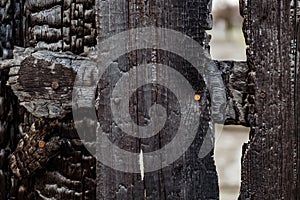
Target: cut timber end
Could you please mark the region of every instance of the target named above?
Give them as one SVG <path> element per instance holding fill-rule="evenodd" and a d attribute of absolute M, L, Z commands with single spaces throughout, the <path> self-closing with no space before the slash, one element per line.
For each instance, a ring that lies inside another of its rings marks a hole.
<path fill-rule="evenodd" d="M 24 106 L 30 113 L 37 117 L 54 118 L 62 118 L 72 111 L 72 97 L 73 87 L 78 70 L 83 70 L 85 66 L 96 66 L 96 63 L 87 59 L 87 58 L 60 53 L 56 53 L 47 51 L 40 51 L 36 52 L 31 52 L 25 56 L 16 56 L 14 63 L 18 63 L 20 64 L 11 68 L 9 83 L 13 91 L 20 101 L 20 105 Z"/>

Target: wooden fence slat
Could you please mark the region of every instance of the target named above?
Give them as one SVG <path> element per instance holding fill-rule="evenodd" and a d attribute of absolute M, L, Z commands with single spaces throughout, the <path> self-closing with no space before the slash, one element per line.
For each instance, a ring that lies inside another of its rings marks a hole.
<path fill-rule="evenodd" d="M 297 106 L 299 101 L 296 97 L 299 90 L 298 80 L 299 82 L 298 72 L 293 70 L 299 68 L 298 56 L 299 56 L 299 45 L 299 33 L 298 35 L 299 21 L 296 17 L 296 14 L 291 15 L 291 10 L 299 9 L 299 1 L 293 1 L 292 5 L 298 8 L 293 8 L 290 1 L 258 1 L 246 0 L 241 2 L 242 8 L 242 13 L 245 19 L 244 26 L 244 31 L 248 47 L 247 51 L 248 63 L 250 70 L 248 83 L 250 88 L 250 92 L 254 94 L 254 100 L 249 107 L 249 120 L 251 129 L 250 136 L 250 140 L 244 147 L 244 151 L 242 161 L 242 182 L 240 199 L 298 199 L 299 189 L 295 188 L 299 183 L 299 150 L 299 145 L 295 141 L 300 139 L 297 130 L 297 124 L 296 120 L 299 113 Z"/>

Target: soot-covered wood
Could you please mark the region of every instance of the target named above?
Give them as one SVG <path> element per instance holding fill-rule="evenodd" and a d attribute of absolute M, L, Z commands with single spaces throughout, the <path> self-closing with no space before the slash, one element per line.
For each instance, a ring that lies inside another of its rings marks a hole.
<path fill-rule="evenodd" d="M 204 159 L 197 157 L 206 131 L 199 130 L 195 141 L 189 150 L 180 159 L 170 166 L 159 171 L 145 174 L 143 181 L 140 174 L 128 174 L 113 170 L 96 161 L 85 148 L 76 131 L 71 111 L 71 93 L 76 74 L 88 66 L 96 66 L 95 57 L 97 53 L 96 41 L 97 35 L 99 40 L 104 39 L 118 32 L 138 27 L 155 26 L 174 29 L 188 35 L 203 45 L 204 49 L 209 49 L 209 36 L 204 31 L 212 27 L 211 1 L 182 1 L 178 0 L 156 1 L 110 1 L 53 0 L 49 1 L 29 0 L 25 1 L 13 0 L 1 1 L 0 9 L 1 19 L 0 37 L 1 41 L 0 52 L 1 61 L 0 66 L 1 80 L 0 105 L 1 111 L 0 138 L 1 150 L 0 155 L 3 161 L 0 165 L 0 190 L 2 199 L 135 199 L 218 199 L 218 190 L 217 177 L 213 157 L 213 149 Z M 216 62 L 222 72 L 227 95 L 227 123 L 248 125 L 249 101 L 248 75 L 249 69 L 245 63 L 227 62 Z M 172 63 L 183 71 L 194 85 L 199 84 L 200 92 L 205 93 L 205 84 L 201 85 L 201 78 L 196 78 L 180 60 L 168 53 L 152 50 L 150 55 L 144 60 L 167 64 Z M 135 65 L 149 50 L 132 52 L 116 61 L 125 74 L 124 66 Z M 165 137 L 153 139 L 147 146 L 147 150 L 156 149 L 173 138 L 171 131 Z M 204 128 L 209 129 L 209 113 L 205 112 L 206 121 L 201 122 Z M 129 148 L 139 150 L 145 141 L 141 140 Z M 77 122 L 83 126 L 87 123 L 94 127 L 95 123 L 88 119 Z M 161 90 L 161 101 L 166 100 L 168 95 L 165 90 Z M 98 119 L 110 120 L 98 109 Z M 92 81 L 94 71 L 90 71 L 92 80 L 84 80 L 87 86 Z M 209 102 L 205 99 L 204 110 L 208 111 Z M 102 103 L 107 104 L 109 96 L 104 96 Z M 126 146 L 125 141 L 119 140 L 119 146 Z M 143 121 L 143 114 L 136 119 Z M 45 146 L 41 147 L 39 142 L 45 142 Z M 98 96 L 102 95 L 99 88 Z"/>
<path fill-rule="evenodd" d="M 90 66 L 90 68 L 97 68 L 97 63 L 92 55 L 85 57 L 54 52 L 20 48 L 19 47 L 14 49 L 14 59 L 3 61 L 2 68 L 10 68 L 10 74 L 9 84 L 22 105 L 36 117 L 58 118 L 62 118 L 67 114 L 72 112 L 71 106 L 72 98 L 72 89 L 77 73 L 83 73 L 85 66 Z M 249 108 L 249 103 L 247 98 L 249 94 L 249 88 L 247 83 L 249 70 L 247 64 L 243 62 L 223 61 L 215 61 L 216 66 L 221 71 L 224 84 L 226 88 L 227 99 L 226 110 L 226 124 L 233 124 L 249 126 L 248 118 Z M 90 80 L 83 80 L 83 84 L 87 86 L 93 82 L 96 76 L 96 71 L 91 70 Z M 90 90 L 88 96 L 93 95 L 94 91 Z"/>
<path fill-rule="evenodd" d="M 241 2 L 241 12 L 245 19 L 244 24 L 244 31 L 248 47 L 247 52 L 247 60 L 250 70 L 248 78 L 248 83 L 250 91 L 248 98 L 249 106 L 249 121 L 251 129 L 250 140 L 244 147 L 242 162 L 242 182 L 240 199 L 299 199 L 300 192 L 299 187 L 299 112 L 299 46 L 300 48 L 299 29 L 300 3 L 298 0 L 288 1 L 255 1 L 245 0 Z"/>
<path fill-rule="evenodd" d="M 157 171 L 145 173 L 143 180 L 140 174 L 133 174 L 116 171 L 103 165 L 99 162 L 97 164 L 97 194 L 98 198 L 102 199 L 106 198 L 111 199 L 218 199 L 218 186 L 216 170 L 214 165 L 213 150 L 203 159 L 198 157 L 199 150 L 208 127 L 208 121 L 203 120 L 201 125 L 204 130 L 199 130 L 193 144 L 184 155 L 175 162 L 169 166 Z M 99 1 L 99 25 L 100 40 L 107 38 L 119 32 L 133 28 L 149 26 L 155 26 L 174 29 L 188 35 L 200 43 L 203 44 L 204 48 L 208 48 L 209 38 L 204 29 L 210 29 L 212 24 L 210 12 L 210 1 L 180 1 L 176 0 L 158 1 L 131 1 L 123 0 L 119 1 L 111 0 L 109 1 Z M 107 78 L 103 78 L 99 87 L 98 94 L 100 101 L 100 105 L 109 105 L 111 92 L 107 90 L 113 86 L 115 80 L 120 78 L 121 75 L 129 71 L 130 67 L 140 65 L 140 61 L 146 63 L 151 62 L 164 64 L 168 64 L 172 63 L 174 68 L 179 67 L 188 69 L 188 64 L 184 65 L 179 58 L 173 58 L 170 53 L 154 50 L 148 50 L 134 51 L 127 55 L 121 57 L 114 63 L 118 66 Z M 176 134 L 176 119 L 171 118 L 170 133 L 159 137 L 151 138 L 150 141 L 141 139 L 136 141 L 135 138 L 126 138 L 120 129 L 114 129 L 114 135 L 121 135 L 113 140 L 123 147 L 128 151 L 139 152 L 142 150 L 146 152 L 152 149 L 156 149 L 174 137 L 171 133 Z M 162 90 L 155 90 L 154 86 L 151 90 L 155 97 L 148 99 L 146 93 L 139 93 L 139 101 L 154 101 L 161 98 L 163 103 L 167 98 L 167 92 Z M 107 113 L 102 113 L 100 108 L 98 114 L 98 118 L 104 123 L 108 123 L 105 130 L 109 135 L 113 121 L 110 118 L 109 109 L 105 108 Z M 144 109 L 148 109 L 142 106 L 136 113 L 141 113 L 137 116 L 139 122 L 147 121 L 146 116 L 142 114 Z M 189 74 L 189 79 L 201 85 L 201 80 L 193 79 L 193 74 Z M 104 90 L 102 85 L 107 85 L 107 89 Z M 112 19 L 110 13 L 115 13 Z M 205 93 L 205 89 L 200 91 Z M 208 116 L 208 112 L 204 115 Z"/>
<path fill-rule="evenodd" d="M 71 116 L 64 113 L 59 113 L 60 109 L 71 105 L 58 104 L 63 102 L 63 96 L 70 98 L 71 89 L 76 73 L 59 63 L 52 65 L 51 60 L 39 59 L 34 60 L 30 53 L 43 50 L 54 51 L 67 51 L 75 53 L 72 58 L 79 54 L 89 51 L 96 44 L 95 17 L 94 1 L 38 1 L 32 0 L 26 1 L 10 0 L 0 2 L 0 59 L 1 91 L 0 89 L 1 121 L 0 125 L 1 133 L 0 194 L 0 199 L 95 199 L 95 159 L 86 151 L 77 134 Z M 9 77 L 14 81 L 18 80 L 21 85 L 7 86 Z M 12 90 L 24 92 L 24 96 L 15 97 Z M 31 48 L 25 49 L 16 46 L 27 47 Z M 69 53 L 62 55 L 68 58 Z M 60 59 L 57 55 L 53 60 Z M 31 96 L 37 97 L 33 100 Z M 16 67 L 9 71 L 8 69 Z"/>
<path fill-rule="evenodd" d="M 131 198 L 166 199 L 218 199 L 218 191 L 217 178 L 212 153 L 202 160 L 197 157 L 198 149 L 191 150 L 176 163 L 170 167 L 161 171 L 146 175 L 143 182 L 138 174 L 126 174 L 107 168 L 100 163 L 97 164 L 97 180 L 96 176 L 95 160 L 86 152 L 75 131 L 70 113 L 70 94 L 72 83 L 80 64 L 87 64 L 85 59 L 62 53 L 53 54 L 52 51 L 70 51 L 76 54 L 85 53 L 93 49 L 87 47 L 95 46 L 95 19 L 94 12 L 97 8 L 99 12 L 99 21 L 98 32 L 103 38 L 119 31 L 147 25 L 154 25 L 177 29 L 192 37 L 202 44 L 207 48 L 209 40 L 205 30 L 211 27 L 210 2 L 191 2 L 173 1 L 165 2 L 99 1 L 95 10 L 93 1 L 38 1 L 31 0 L 23 2 L 13 1 L 12 11 L 15 15 L 9 20 L 16 37 L 2 39 L 23 47 L 32 47 L 32 49 L 24 49 L 23 53 L 16 49 L 15 60 L 6 61 L 1 64 L 12 67 L 10 85 L 19 100 L 19 105 L 16 105 L 16 117 L 14 121 L 18 126 L 17 146 L 13 146 L 10 158 L 11 178 L 12 182 L 7 197 L 12 199 L 19 198 L 93 199 L 127 199 Z M 38 144 L 41 140 L 46 143 L 45 149 L 39 149 Z M 46 124 L 42 128 L 35 125 L 41 120 Z M 51 152 L 47 152 L 47 145 L 54 145 Z M 32 162 L 26 163 L 26 157 L 31 155 Z M 202 143 L 200 131 L 196 143 Z M 153 148 L 158 145 L 160 141 L 155 141 Z M 161 12 L 161 7 L 165 7 L 166 12 Z M 94 189 L 97 184 L 97 197 Z"/>

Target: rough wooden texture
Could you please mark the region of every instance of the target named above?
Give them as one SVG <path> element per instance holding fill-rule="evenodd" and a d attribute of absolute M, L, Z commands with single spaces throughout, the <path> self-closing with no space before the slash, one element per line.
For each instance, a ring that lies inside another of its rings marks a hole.
<path fill-rule="evenodd" d="M 213 150 L 203 159 L 199 158 L 198 154 L 209 123 L 206 117 L 200 121 L 202 129 L 199 129 L 196 138 L 192 145 L 184 155 L 171 165 L 155 172 L 145 173 L 144 179 L 141 178 L 141 174 L 133 174 L 120 172 L 107 167 L 97 162 L 97 195 L 99 199 L 204 199 L 218 199 L 218 187 L 217 176 L 213 158 Z M 131 28 L 142 27 L 153 25 L 160 27 L 171 28 L 186 34 L 201 43 L 207 49 L 209 41 L 209 36 L 205 33 L 205 29 L 210 29 L 212 24 L 210 1 L 191 1 L 171 0 L 159 1 L 161 0 L 147 1 L 108 0 L 110 1 L 99 1 L 99 18 L 100 26 L 98 31 L 102 40 L 114 34 Z M 103 125 L 103 130 L 110 135 L 113 124 L 109 106 L 110 98 L 113 87 L 118 79 L 129 71 L 131 67 L 139 65 L 142 62 L 147 63 L 151 62 L 169 65 L 181 71 L 193 85 L 198 84 L 198 89 L 201 94 L 205 92 L 205 87 L 200 77 L 195 75 L 187 63 L 167 52 L 150 49 L 148 50 L 134 51 L 121 57 L 115 61 L 115 67 L 107 72 L 107 76 L 100 81 L 98 93 L 100 109 L 97 116 Z M 171 140 L 176 131 L 176 117 L 172 116 L 166 117 L 171 123 L 168 134 L 159 133 L 159 137 L 155 137 L 144 139 L 139 139 L 127 137 L 120 129 L 114 127 L 113 131 L 114 138 L 110 138 L 114 143 L 128 151 L 135 152 L 147 152 L 152 151 L 163 146 Z M 142 92 L 137 92 L 136 95 L 140 102 L 136 102 L 137 112 L 138 113 L 137 120 L 142 125 L 147 122 L 147 117 L 144 113 L 150 103 L 158 103 L 168 109 L 170 105 L 166 104 L 168 95 L 166 90 L 158 89 L 152 85 L 151 87 Z M 204 116 L 208 116 L 208 112 L 204 109 Z M 207 102 L 203 99 L 204 104 L 208 106 Z M 143 102 L 149 102 L 142 105 L 138 104 Z M 115 13 L 112 19 L 110 13 Z M 101 110 L 105 110 L 104 114 Z M 150 96 L 154 97 L 149 99 Z"/>
<path fill-rule="evenodd" d="M 15 100 L 12 96 L 12 91 L 6 85 L 8 77 L 8 70 L 0 71 L 0 161 L 1 159 L 0 166 L 0 199 L 7 199 L 9 196 L 9 191 L 11 186 L 10 179 L 11 175 L 8 166 L 8 157 L 12 150 L 16 146 L 16 141 L 14 128 L 14 124 L 12 123 L 13 115 L 13 108 L 16 104 Z"/>
<path fill-rule="evenodd" d="M 71 96 L 72 88 L 76 72 L 83 70 L 85 66 L 96 66 L 96 63 L 91 60 L 92 56 L 82 57 L 74 55 L 33 49 L 15 48 L 14 55 L 14 60 L 7 61 L 6 65 L 14 65 L 10 71 L 10 78 L 9 83 L 15 94 L 18 98 L 20 105 L 26 108 L 26 112 L 30 113 L 32 120 L 22 123 L 18 121 L 20 127 L 27 127 L 22 132 L 17 148 L 12 155 L 10 166 L 13 172 L 18 179 L 22 177 L 27 180 L 25 184 L 18 185 L 20 192 L 34 197 L 61 197 L 65 196 L 66 190 L 56 190 L 59 192 L 54 192 L 55 188 L 43 187 L 38 184 L 30 183 L 34 180 L 44 184 L 50 184 L 44 180 L 40 180 L 44 175 L 47 180 L 49 174 L 53 177 L 59 173 L 59 177 L 70 177 L 70 172 L 64 171 L 64 168 L 51 168 L 50 172 L 42 172 L 49 169 L 51 162 L 51 156 L 57 161 L 56 155 L 62 156 L 56 151 L 62 148 L 57 146 L 50 152 L 47 151 L 34 154 L 31 158 L 34 164 L 28 166 L 23 160 L 27 158 L 22 155 L 31 155 L 39 141 L 34 140 L 33 137 L 41 137 L 42 141 L 44 136 L 43 130 L 33 133 L 29 129 L 32 124 L 37 123 L 38 118 L 44 117 L 50 119 L 60 119 L 65 122 L 67 116 L 71 113 Z M 243 63 L 225 62 L 218 62 L 217 65 L 223 73 L 224 82 L 227 86 L 228 110 L 227 115 L 229 124 L 247 124 L 246 116 L 247 110 L 245 99 L 247 92 L 247 88 L 245 80 L 248 70 L 247 66 Z M 165 193 L 160 193 L 156 192 L 160 187 L 148 189 L 150 186 L 155 185 L 157 180 L 153 180 L 153 173 L 145 175 L 145 181 L 140 181 L 139 175 L 132 179 L 134 183 L 139 184 L 147 183 L 146 189 L 149 195 L 165 195 Z M 49 128 L 48 139 L 51 144 L 61 144 L 61 140 L 65 141 L 66 137 L 64 131 L 53 132 L 53 130 Z M 177 187 L 169 191 L 170 194 L 176 192 L 180 195 L 182 187 L 175 184 L 178 179 L 174 179 L 172 185 Z M 182 177 L 181 170 L 176 169 L 182 165 L 179 162 L 174 164 L 175 166 L 173 170 L 177 171 L 179 181 Z M 193 166 L 199 171 L 206 170 L 207 166 L 202 163 Z M 170 174 L 164 177 L 171 176 L 173 172 L 169 169 L 161 172 L 155 176 L 160 177 L 164 174 Z M 102 189 L 98 194 L 99 198 L 106 196 L 109 189 Z M 32 151 L 30 147 L 23 144 L 23 140 L 30 141 L 35 147 Z M 76 196 L 83 196 L 81 190 L 75 189 L 72 194 Z M 135 175 L 123 174 L 112 172 L 118 177 L 128 177 Z M 95 186 L 93 177 L 89 177 L 89 187 Z M 194 79 L 194 76 L 190 76 L 190 80 L 195 84 L 201 82 L 201 80 Z M 164 141 L 158 138 L 156 140 L 163 144 L 169 141 L 172 137 L 172 135 Z M 176 58 L 170 54 L 166 56 L 174 63 L 176 63 Z M 67 183 L 60 178 L 56 178 L 59 184 L 65 185 Z M 137 189 L 140 193 L 134 192 L 137 195 L 144 195 L 142 187 Z M 74 185 L 76 181 L 85 182 L 79 178 L 70 180 Z M 178 65 L 177 70 L 185 73 L 185 69 Z M 93 190 L 89 191 L 84 191 L 94 198 Z M 110 173 L 98 172 L 100 176 L 105 174 L 105 178 Z M 190 199 L 201 194 L 191 193 Z M 117 193 L 112 193 L 112 198 L 119 198 Z M 86 85 L 95 80 L 84 80 Z M 158 148 L 155 141 L 153 146 L 148 149 Z M 206 181 L 215 180 L 215 177 L 209 177 Z M 138 145 L 134 145 L 132 148 L 138 151 Z M 208 195 L 212 194 L 210 190 L 203 194 Z M 199 145 L 193 152 L 199 152 Z M 193 188 L 193 192 L 198 192 L 203 190 L 197 190 Z M 131 191 L 137 190 L 135 188 L 131 188 Z M 159 55 L 165 55 L 163 51 Z M 184 65 L 188 68 L 188 62 Z M 91 91 L 89 95 L 93 95 L 93 91 Z M 163 95 L 162 99 L 169 95 Z M 203 168 L 197 168 L 197 166 L 203 166 Z M 112 183 L 104 182 L 108 185 Z M 203 139 L 198 138 L 200 142 Z M 69 184 L 64 187 L 68 188 Z M 122 145 L 122 142 L 117 145 Z"/>
<path fill-rule="evenodd" d="M 293 195 L 293 199 L 300 199 L 300 143 L 300 123 L 299 119 L 300 109 L 300 100 L 299 102 L 300 96 L 300 0 L 291 0 L 291 18 L 290 16 L 291 23 L 291 31 L 293 35 L 290 37 L 292 38 L 291 43 L 291 58 L 292 74 L 294 97 L 294 104 L 295 130 L 295 134 L 294 132 L 296 147 L 295 145 L 296 161 L 294 167 L 294 173 L 295 187 Z"/>
<path fill-rule="evenodd" d="M 94 0 L 81 1 L 65 0 L 56 0 L 46 1 L 28 0 L 26 1 L 14 0 L 9 3 L 5 3 L 6 6 L 10 6 L 11 8 L 10 12 L 14 14 L 11 18 L 13 21 L 10 26 L 12 35 L 13 32 L 14 36 L 12 40 L 5 40 L 8 41 L 12 41 L 13 44 L 26 47 L 34 47 L 37 49 L 45 49 L 53 51 L 70 51 L 79 54 L 87 51 L 96 45 L 96 33 L 95 10 L 94 8 L 95 4 Z"/>
<path fill-rule="evenodd" d="M 20 105 L 24 106 L 27 110 L 37 117 L 56 118 L 62 118 L 71 112 L 72 90 L 76 74 L 81 73 L 85 66 L 97 67 L 97 64 L 90 54 L 88 57 L 83 57 L 61 53 L 57 53 L 48 51 L 36 51 L 32 49 L 15 48 L 14 53 L 14 60 L 8 60 L 5 66 L 11 66 L 9 83 L 20 102 Z M 247 113 L 248 115 L 248 103 L 246 98 L 248 93 L 247 78 L 249 69 L 245 62 L 226 62 L 216 61 L 217 67 L 221 70 L 224 83 L 226 87 L 227 95 L 226 124 L 234 124 L 248 126 Z M 85 86 L 94 81 L 95 71 L 91 75 L 92 80 L 85 80 Z M 91 90 L 89 96 L 93 95 L 93 91 Z M 31 79 L 33 75 L 35 78 Z"/>
<path fill-rule="evenodd" d="M 217 66 L 222 73 L 223 80 L 226 90 L 227 97 L 226 112 L 226 118 L 225 125 L 238 125 L 249 126 L 248 116 L 249 110 L 249 103 L 247 98 L 249 94 L 248 79 L 249 68 L 246 62 L 223 61 L 216 61 Z"/>
<path fill-rule="evenodd" d="M 8 195 L 9 199 L 45 199 L 49 198 L 60 199 L 95 199 L 95 159 L 86 151 L 77 134 L 70 116 L 67 116 L 61 120 L 44 120 L 33 116 L 23 108 L 21 106 L 18 111 L 20 117 L 16 120 L 18 125 L 18 144 L 10 156 L 9 162 L 9 166 L 13 175 L 9 186 Z M 40 142 L 44 142 L 44 145 L 40 146 Z"/>
<path fill-rule="evenodd" d="M 15 125 L 13 122 L 15 107 L 17 103 L 10 88 L 6 85 L 9 77 L 8 76 L 9 70 L 1 68 L 0 73 L 0 199 L 9 199 L 10 195 L 9 195 L 11 187 L 11 174 L 8 165 L 8 157 L 16 145 L 16 136 Z M 9 0 L 5 1 L 1 1 L 0 6 L 0 64 L 5 59 L 11 59 L 12 57 L 13 44 L 12 40 L 13 36 L 13 6 L 12 1 Z"/>
<path fill-rule="evenodd" d="M 90 47 L 95 46 L 96 42 L 96 32 L 94 0 L 80 1 L 71 1 L 67 0 L 55 1 L 44 1 L 42 2 L 34 0 L 28 0 L 25 5 L 25 11 L 26 23 L 28 27 L 28 32 L 26 32 L 25 40 L 26 46 L 35 46 L 39 49 L 47 49 L 53 51 L 63 50 L 64 51 L 71 51 L 77 54 L 82 53 Z"/>
<path fill-rule="evenodd" d="M 40 1 L 30 0 L 26 1 L 12 0 L 5 0 L 0 3 L 0 90 L 0 155 L 1 159 L 0 168 L 0 199 L 95 199 L 95 159 L 86 150 L 79 139 L 71 117 L 65 113 L 56 113 L 62 109 L 71 105 L 58 104 L 55 99 L 64 100 L 63 96 L 69 96 L 76 72 L 69 68 L 67 63 L 64 71 L 62 62 L 52 66 L 51 58 L 56 59 L 64 57 L 64 61 L 77 60 L 73 66 L 78 65 L 80 59 L 74 59 L 76 56 L 69 53 L 59 53 L 56 57 L 49 55 L 53 51 L 67 51 L 79 54 L 90 51 L 96 44 L 95 1 Z M 16 91 L 23 89 L 25 94 L 18 99 L 13 94 L 11 88 L 7 85 L 9 77 L 14 81 L 19 80 L 21 84 L 15 87 L 11 84 Z M 49 50 L 47 54 L 40 53 L 36 63 L 31 53 L 43 50 Z M 49 104 L 42 108 L 38 107 L 41 103 L 38 98 L 43 96 Z M 36 101 L 36 105 L 25 106 L 32 103 Z M 17 71 L 23 78 L 18 79 Z M 46 74 L 53 74 L 48 79 Z M 46 120 L 40 113 L 45 113 Z M 16 46 L 32 48 L 25 49 Z M 38 124 L 42 126 L 32 126 Z"/>
<path fill-rule="evenodd" d="M 261 1 L 245 0 L 241 2 L 241 12 L 245 19 L 244 26 L 244 31 L 248 47 L 247 52 L 247 61 L 250 69 L 248 81 L 250 92 L 248 97 L 249 107 L 249 120 L 251 129 L 250 140 L 244 147 L 244 151 L 242 161 L 242 182 L 240 199 L 299 199 L 299 125 L 297 120 L 299 113 L 298 101 L 299 93 L 299 30 L 299 1 Z"/>
<path fill-rule="evenodd" d="M 52 52 L 50 51 L 35 51 L 32 49 L 28 49 L 19 48 L 14 50 L 16 65 L 10 69 L 10 76 L 9 83 L 12 89 L 19 100 L 21 105 L 25 107 L 32 114 L 37 117 L 56 118 L 62 118 L 72 111 L 71 107 L 72 101 L 72 90 L 77 71 L 84 70 L 86 66 L 96 66 L 97 63 L 87 58 L 69 54 Z M 94 80 L 86 80 L 86 84 Z M 93 92 L 91 91 L 91 96 Z"/>
<path fill-rule="evenodd" d="M 96 66 L 96 63 L 92 61 L 87 57 L 83 57 L 47 51 L 37 51 L 30 49 L 16 48 L 14 52 L 16 66 L 11 68 L 9 84 L 10 84 L 19 101 L 19 104 L 25 108 L 30 113 L 36 117 L 57 118 L 64 121 L 66 116 L 71 113 L 71 93 L 75 75 L 77 70 L 83 70 L 85 66 Z M 228 110 L 227 114 L 228 118 L 228 123 L 233 124 L 246 124 L 245 113 L 246 104 L 244 98 L 247 92 L 247 87 L 245 81 L 248 70 L 246 63 L 222 62 L 218 62 L 217 65 L 223 73 L 224 82 L 227 86 Z M 41 171 L 47 169 L 49 159 L 57 154 L 56 149 L 61 149 L 61 147 L 54 148 L 52 152 L 45 152 L 38 153 L 30 158 L 39 164 L 32 164 L 32 166 L 27 166 L 25 161 L 25 166 L 20 166 L 20 163 L 23 163 L 22 159 L 27 159 L 22 156 L 32 153 L 27 151 L 34 151 L 36 147 L 31 150 L 23 144 L 23 140 L 31 141 L 32 144 L 36 146 L 38 142 L 31 138 L 36 137 L 44 136 L 43 131 L 34 133 L 30 132 L 29 127 L 33 125 L 29 123 L 38 123 L 33 121 L 24 123 L 21 127 L 27 125 L 27 131 L 22 129 L 23 135 L 28 134 L 33 136 L 29 137 L 22 136 L 20 140 L 17 148 L 13 154 L 10 166 L 14 174 L 19 178 L 22 176 L 19 171 L 23 171 L 24 177 L 34 177 L 41 174 Z M 48 133 L 49 144 L 55 142 L 59 144 L 61 138 L 57 138 L 59 134 L 65 139 L 65 133 L 60 131 L 57 133 Z M 44 188 L 37 185 L 32 187 L 39 191 L 37 194 L 49 197 L 52 195 L 57 196 L 63 195 L 63 193 L 55 193 L 36 188 Z M 92 81 L 97 80 L 85 80 L 85 85 Z M 21 158 L 14 158 L 20 153 Z M 22 185 L 22 187 L 25 191 L 27 186 Z M 93 95 L 93 91 L 90 91 L 90 95 Z M 48 132 L 54 132 L 51 128 Z M 31 78 L 34 73 L 35 79 Z M 167 56 L 171 59 L 171 54 Z M 178 68 L 179 71 L 185 70 Z M 105 110 L 104 108 L 99 110 Z"/>
<path fill-rule="evenodd" d="M 183 74 L 203 97 L 203 118 L 194 143 L 182 157 L 170 166 L 156 172 L 146 173 L 143 180 L 140 174 L 123 173 L 109 168 L 96 161 L 85 148 L 76 131 L 71 113 L 71 94 L 75 76 L 86 66 L 96 66 L 95 58 L 97 54 L 96 37 L 101 40 L 128 29 L 153 25 L 177 30 L 191 37 L 208 49 L 210 37 L 204 31 L 212 27 L 211 0 L 200 1 L 162 0 L 146 1 L 112 0 L 103 1 L 61 0 L 40 1 L 36 0 L 6 0 L 0 2 L 0 76 L 0 195 L 1 199 L 186 199 L 218 199 L 218 190 L 217 177 L 213 157 L 213 150 L 203 159 L 199 158 L 198 154 L 210 122 L 208 109 L 210 105 L 206 87 L 201 76 L 191 68 L 187 62 L 165 51 L 147 49 L 124 55 L 115 61 L 116 66 L 100 81 L 97 94 L 98 104 L 96 108 L 104 130 L 109 133 L 113 122 L 108 108 L 112 86 L 119 78 L 141 62 L 155 62 L 172 66 Z M 222 72 L 227 95 L 227 124 L 239 124 L 251 127 L 250 142 L 244 146 L 241 199 L 299 199 L 300 139 L 298 135 L 299 127 L 299 67 L 299 1 L 283 2 L 243 0 L 241 10 L 245 19 L 244 32 L 249 46 L 247 63 L 225 62 L 215 62 Z M 152 151 L 159 148 L 170 141 L 176 131 L 178 116 L 169 116 L 169 129 L 159 136 L 140 140 L 124 135 L 120 129 L 115 130 L 121 137 L 111 138 L 119 146 L 133 152 Z M 146 97 L 151 96 L 150 103 L 159 103 L 173 112 L 178 113 L 171 104 L 166 104 L 171 95 L 168 90 L 153 85 L 144 91 L 137 91 L 132 100 L 134 113 L 138 115 L 133 117 L 137 123 L 146 124 L 148 108 L 141 103 L 150 101 Z M 87 123 L 94 129 L 96 123 L 92 121 L 88 118 L 78 122 L 84 129 Z M 91 74 L 91 80 L 81 80 L 88 85 L 93 79 L 93 71 L 86 71 Z M 6 85 L 8 78 L 10 87 Z"/>
<path fill-rule="evenodd" d="M 46 166 L 45 164 L 53 157 L 58 153 L 62 145 L 62 142 L 58 136 L 55 136 L 55 133 L 52 133 L 53 128 L 51 126 L 40 120 L 32 124 L 30 128 L 27 133 L 22 132 L 22 137 L 19 141 L 16 150 L 10 155 L 9 162 L 10 167 L 14 175 L 21 180 L 27 178 L 37 171 L 41 169 Z M 24 131 L 22 125 L 19 130 Z"/>
<path fill-rule="evenodd" d="M 13 41 L 12 43 L 13 33 L 13 5 L 12 0 L 9 0 L 5 1 L 1 1 L 0 6 L 0 54 L 0 60 L 10 58 L 12 57 Z"/>

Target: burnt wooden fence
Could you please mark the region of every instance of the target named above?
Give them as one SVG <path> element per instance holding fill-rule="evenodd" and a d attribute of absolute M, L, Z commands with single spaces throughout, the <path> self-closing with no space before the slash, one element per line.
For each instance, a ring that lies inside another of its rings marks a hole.
<path fill-rule="evenodd" d="M 180 117 L 179 110 L 173 110 L 172 104 L 177 105 L 169 91 L 158 86 L 141 89 L 132 100 L 136 115 L 131 118 L 140 125 L 146 125 L 148 108 L 142 102 L 150 96 L 150 104 L 157 103 L 168 109 L 168 128 L 158 136 L 148 139 L 138 139 L 124 135 L 120 129 L 111 130 L 114 125 L 109 109 L 111 89 L 114 82 L 129 72 L 131 66 L 138 66 L 140 62 L 166 64 L 171 64 L 188 79 L 201 98 L 203 115 L 200 121 L 200 127 L 190 148 L 172 164 L 159 170 L 143 174 L 122 172 L 106 166 L 93 157 L 78 134 L 78 127 L 96 129 L 96 123 L 87 116 L 75 127 L 72 112 L 72 90 L 76 76 L 83 66 L 97 66 L 95 60 L 100 41 L 123 31 L 132 29 L 152 26 L 176 30 L 192 38 L 202 45 L 203 49 L 209 51 L 210 36 L 205 31 L 212 29 L 211 0 L 156 0 L 151 1 L 125 0 L 1 0 L 0 5 L 0 173 L 0 199 L 173 199 L 201 199 L 206 200 L 219 199 L 218 181 L 212 147 L 204 158 L 197 155 L 203 144 L 206 132 L 211 129 L 210 100 L 205 82 L 188 62 L 165 51 L 149 49 L 136 50 L 122 56 L 114 61 L 114 70 L 107 72 L 107 78 L 100 81 L 97 89 L 95 107 L 99 121 L 103 124 L 103 129 L 118 146 L 134 153 L 154 151 L 170 142 L 174 136 Z M 299 110 L 300 24 L 300 0 L 277 1 L 267 0 L 240 0 L 240 11 L 244 21 L 243 27 L 247 48 L 247 62 L 221 61 L 214 61 L 222 76 L 226 94 L 226 124 L 241 125 L 250 127 L 250 141 L 243 146 L 240 199 L 277 199 L 296 200 L 300 199 L 300 161 Z M 96 136 L 86 143 L 91 146 L 100 138 Z M 83 114 L 88 111 L 81 109 Z"/>

